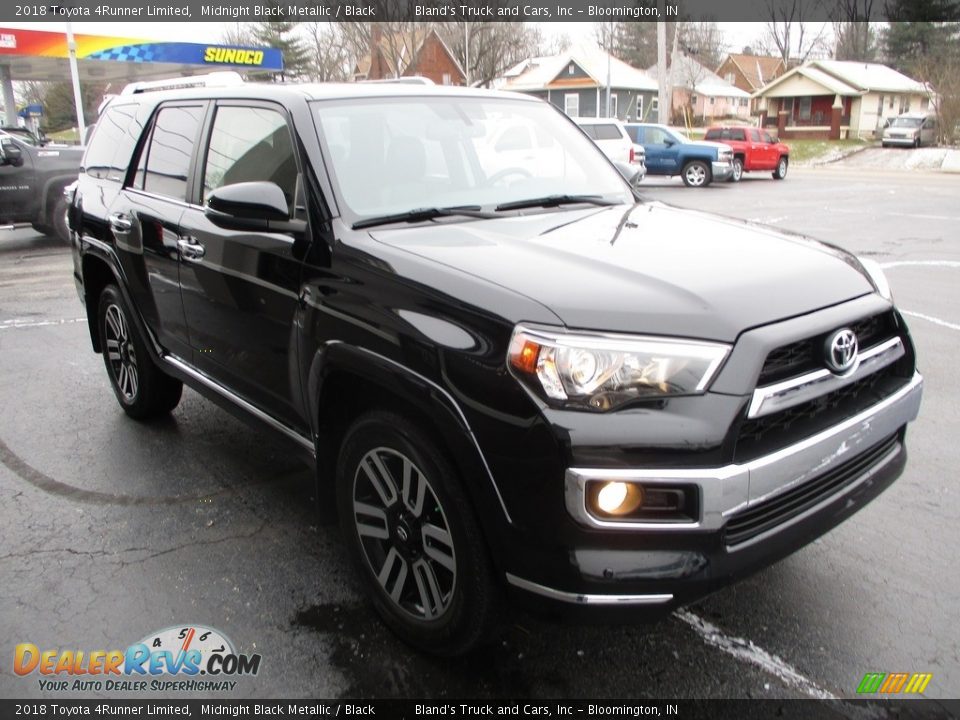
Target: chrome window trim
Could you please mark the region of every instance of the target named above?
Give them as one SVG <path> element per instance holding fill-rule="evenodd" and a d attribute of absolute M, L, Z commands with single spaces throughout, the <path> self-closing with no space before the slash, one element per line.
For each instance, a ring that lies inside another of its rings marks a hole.
<path fill-rule="evenodd" d="M 922 395 L 923 378 L 916 372 L 909 382 L 893 394 L 860 413 L 819 433 L 780 450 L 746 463 L 710 468 L 568 468 L 565 474 L 565 503 L 569 513 L 579 524 L 596 529 L 623 531 L 643 530 L 667 533 L 697 530 L 719 530 L 732 514 L 760 503 L 821 475 L 893 434 L 917 416 Z M 605 480 L 657 484 L 684 484 L 697 486 L 700 498 L 700 514 L 697 522 L 679 523 L 600 520 L 589 513 L 586 504 L 586 486 L 588 482 Z M 852 486 L 848 486 L 824 500 L 831 500 L 848 492 Z"/>
<path fill-rule="evenodd" d="M 589 594 L 564 591 L 539 584 L 516 576 L 510 573 L 506 573 L 506 579 L 508 583 L 520 589 L 555 600 L 576 605 L 603 605 L 607 606 L 620 605 L 652 605 L 668 603 L 674 598 L 672 594 L 625 595 L 615 594 Z"/>
<path fill-rule="evenodd" d="M 760 417 L 798 405 L 849 385 L 895 362 L 904 356 L 906 352 L 901 337 L 895 337 L 861 352 L 857 362 L 852 369 L 840 376 L 825 368 L 771 385 L 760 387 L 754 390 L 747 415 L 750 419 Z"/>

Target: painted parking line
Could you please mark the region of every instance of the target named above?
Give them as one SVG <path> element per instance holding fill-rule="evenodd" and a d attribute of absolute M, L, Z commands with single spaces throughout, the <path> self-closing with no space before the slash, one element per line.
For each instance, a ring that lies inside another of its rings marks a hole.
<path fill-rule="evenodd" d="M 939 267 L 960 268 L 960 261 L 944 260 L 910 260 L 906 261 L 894 261 L 880 264 L 882 269 L 890 269 L 898 267 L 912 266 L 925 267 Z"/>
<path fill-rule="evenodd" d="M 751 664 L 776 677 L 789 686 L 799 690 L 811 698 L 827 700 L 838 700 L 838 696 L 822 688 L 815 682 L 801 673 L 783 659 L 761 648 L 752 641 L 726 634 L 716 626 L 687 609 L 679 609 L 672 614 L 692 628 L 706 643 L 739 660 Z"/>
<path fill-rule="evenodd" d="M 82 322 L 86 322 L 88 318 L 81 318 L 65 319 L 42 321 L 25 321 L 18 319 L 9 320 L 0 322 L 0 330 L 9 329 L 19 329 L 70 324 Z"/>
<path fill-rule="evenodd" d="M 956 331 L 960 331 L 960 325 L 953 323 L 925 314 L 907 310 L 900 309 L 901 314 L 912 317 L 918 318 L 930 322 L 939 326 L 945 327 Z"/>

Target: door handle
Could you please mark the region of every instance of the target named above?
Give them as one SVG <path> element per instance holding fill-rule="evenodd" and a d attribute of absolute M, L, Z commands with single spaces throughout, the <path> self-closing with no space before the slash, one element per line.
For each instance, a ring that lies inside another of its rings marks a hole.
<path fill-rule="evenodd" d="M 114 213 L 109 216 L 109 224 L 112 231 L 119 234 L 125 234 L 130 232 L 133 224 L 131 219 L 128 215 L 121 213 Z"/>
<path fill-rule="evenodd" d="M 177 246 L 183 259 L 189 261 L 199 261 L 205 256 L 205 247 L 194 238 L 190 237 L 178 239 Z"/>

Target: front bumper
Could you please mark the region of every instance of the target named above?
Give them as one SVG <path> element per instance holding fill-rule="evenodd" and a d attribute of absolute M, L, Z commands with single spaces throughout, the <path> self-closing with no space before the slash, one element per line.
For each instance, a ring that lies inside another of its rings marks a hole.
<path fill-rule="evenodd" d="M 905 464 L 904 426 L 918 415 L 922 392 L 922 377 L 918 374 L 895 393 L 862 412 L 803 441 L 747 463 L 714 468 L 605 469 L 571 468 L 566 472 L 565 497 L 566 509 L 579 525 L 590 530 L 590 542 L 569 551 L 578 576 L 572 587 L 556 587 L 507 573 L 507 581 L 516 589 L 568 605 L 643 606 L 664 611 L 704 596 L 735 579 L 750 574 L 802 547 L 863 507 L 899 476 Z M 597 479 L 650 484 L 686 484 L 698 487 L 701 511 L 695 521 L 671 524 L 603 521 L 591 516 L 585 505 L 585 483 Z M 771 528 L 731 547 L 726 529 L 732 519 L 796 493 L 853 464 L 858 470 L 833 491 L 829 489 Z M 875 453 L 867 467 L 854 462 L 870 452 Z"/>
<path fill-rule="evenodd" d="M 887 145 L 900 145 L 910 147 L 914 146 L 916 143 L 916 138 L 912 136 L 908 137 L 882 137 L 882 144 Z"/>
<path fill-rule="evenodd" d="M 716 161 L 711 163 L 712 167 L 712 176 L 714 181 L 723 181 L 729 179 L 733 174 L 733 166 L 731 162 L 723 161 Z"/>

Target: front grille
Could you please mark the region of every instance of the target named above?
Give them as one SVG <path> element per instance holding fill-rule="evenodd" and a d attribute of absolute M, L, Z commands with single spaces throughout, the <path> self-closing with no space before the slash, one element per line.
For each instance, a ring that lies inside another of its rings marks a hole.
<path fill-rule="evenodd" d="M 739 428 L 734 453 L 736 462 L 744 462 L 788 446 L 855 415 L 880 401 L 907 383 L 909 379 L 900 367 L 901 363 L 896 363 L 851 384 L 801 404 L 761 417 L 743 420 Z"/>
<path fill-rule="evenodd" d="M 728 547 L 733 547 L 749 541 L 803 513 L 825 499 L 851 485 L 898 444 L 898 434 L 893 436 L 819 477 L 734 515 L 727 524 L 725 530 L 725 542 Z"/>
<path fill-rule="evenodd" d="M 764 386 L 823 368 L 823 346 L 829 333 L 823 333 L 817 336 L 801 340 L 776 348 L 768 354 L 758 380 L 758 386 Z M 850 326 L 857 336 L 860 349 L 865 349 L 896 335 L 896 323 L 892 312 L 887 312 L 858 321 Z"/>

